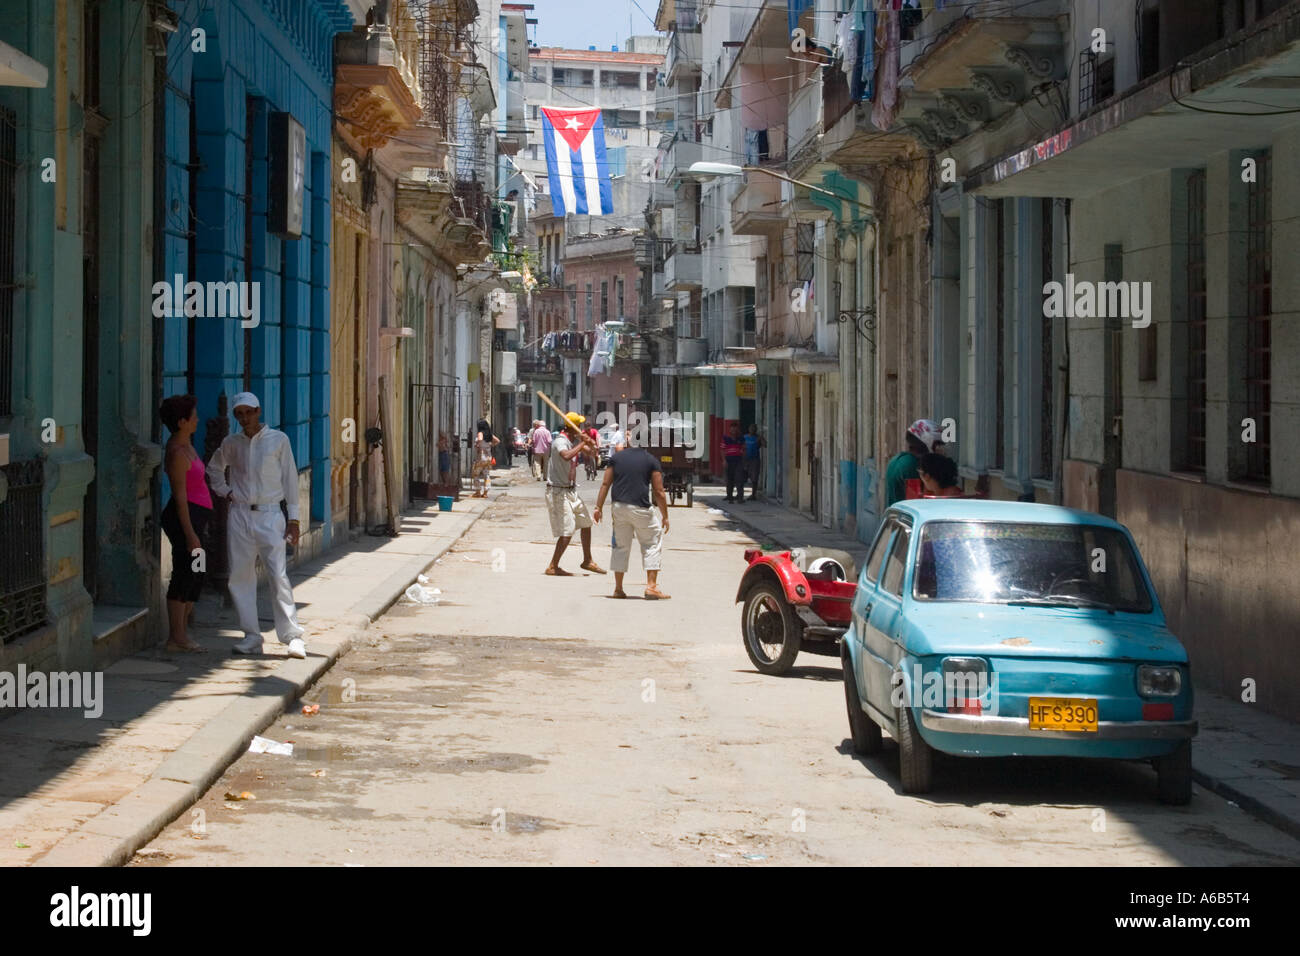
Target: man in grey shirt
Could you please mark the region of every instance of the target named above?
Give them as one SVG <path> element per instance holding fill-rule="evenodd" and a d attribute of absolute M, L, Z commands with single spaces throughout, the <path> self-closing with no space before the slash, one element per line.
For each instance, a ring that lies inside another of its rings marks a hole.
<path fill-rule="evenodd" d="M 669 521 L 660 463 L 644 448 L 628 447 L 613 456 L 606 470 L 593 517 L 598 524 L 601 520 L 604 501 L 612 489 L 613 502 L 612 509 L 611 566 L 615 579 L 614 598 L 627 598 L 623 588 L 623 579 L 630 562 L 631 545 L 634 538 L 639 544 L 648 582 L 643 596 L 648 600 L 663 600 L 671 597 L 658 589 L 657 580 L 661 565 L 662 535 L 668 531 Z M 658 512 L 651 508 L 650 493 L 652 489 Z"/>

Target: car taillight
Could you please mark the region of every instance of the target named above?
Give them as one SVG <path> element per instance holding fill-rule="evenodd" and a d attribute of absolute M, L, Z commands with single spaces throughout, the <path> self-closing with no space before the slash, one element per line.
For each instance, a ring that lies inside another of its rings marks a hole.
<path fill-rule="evenodd" d="M 1172 702 L 1164 703 L 1143 703 L 1143 720 L 1154 721 L 1172 720 L 1174 717 L 1174 707 Z"/>
<path fill-rule="evenodd" d="M 744 552 L 744 560 L 748 563 L 752 563 L 755 557 L 759 555 L 761 551 L 757 549 L 746 549 Z"/>

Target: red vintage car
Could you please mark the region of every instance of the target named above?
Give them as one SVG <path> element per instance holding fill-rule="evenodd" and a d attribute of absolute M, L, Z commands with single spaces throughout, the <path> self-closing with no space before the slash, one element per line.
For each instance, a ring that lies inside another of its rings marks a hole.
<path fill-rule="evenodd" d="M 839 640 L 849 625 L 851 603 L 856 589 L 857 571 L 849 554 L 831 549 L 808 548 L 769 552 L 750 548 L 743 553 L 748 566 L 742 577 L 735 602 L 743 602 L 741 628 L 746 652 L 756 668 L 763 674 L 778 675 L 789 670 L 800 650 L 825 656 L 839 656 Z"/>
<path fill-rule="evenodd" d="M 748 566 L 741 579 L 735 602 L 743 602 L 741 628 L 746 652 L 757 669 L 763 674 L 778 675 L 789 670 L 800 650 L 826 656 L 839 656 L 839 642 L 850 622 L 850 611 L 859 576 L 851 555 L 835 549 L 801 548 L 769 552 L 748 548 L 743 555 Z M 907 480 L 907 499 L 926 498 L 919 479 Z M 986 498 L 983 488 L 975 492 L 952 496 L 959 498 Z"/>

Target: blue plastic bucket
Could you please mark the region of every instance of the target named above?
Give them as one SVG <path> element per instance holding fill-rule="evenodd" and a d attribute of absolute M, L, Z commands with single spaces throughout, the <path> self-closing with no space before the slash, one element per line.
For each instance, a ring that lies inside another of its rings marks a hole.
<path fill-rule="evenodd" d="M 442 511 L 448 512 L 452 510 L 453 502 L 454 500 L 452 496 L 439 496 L 437 498 L 439 510 Z"/>

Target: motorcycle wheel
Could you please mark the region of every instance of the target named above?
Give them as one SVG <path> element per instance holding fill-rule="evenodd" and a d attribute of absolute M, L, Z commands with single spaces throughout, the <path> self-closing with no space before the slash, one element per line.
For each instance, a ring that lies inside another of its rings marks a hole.
<path fill-rule="evenodd" d="M 747 594 L 742 609 L 742 634 L 747 655 L 759 673 L 776 676 L 787 672 L 794 663 L 800 648 L 802 632 L 802 624 L 777 584 L 761 582 L 752 587 Z"/>

